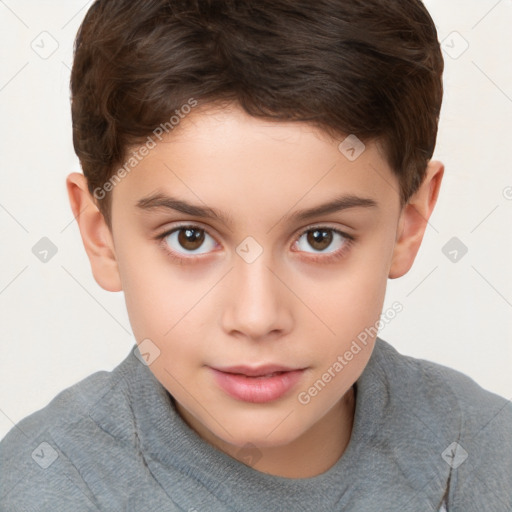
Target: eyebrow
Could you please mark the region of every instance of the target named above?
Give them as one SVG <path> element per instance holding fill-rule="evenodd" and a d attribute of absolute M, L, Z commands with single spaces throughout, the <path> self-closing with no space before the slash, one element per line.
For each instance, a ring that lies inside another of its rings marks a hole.
<path fill-rule="evenodd" d="M 180 199 L 161 193 L 157 193 L 141 199 L 135 204 L 138 208 L 144 211 L 161 210 L 171 210 L 180 212 L 184 214 L 205 218 L 212 218 L 217 220 L 228 226 L 232 225 L 231 218 L 226 214 L 211 207 L 192 204 Z M 317 206 L 289 213 L 283 216 L 281 220 L 287 221 L 291 220 L 304 221 L 318 216 L 354 208 L 378 208 L 378 204 L 374 199 L 350 195 L 342 195 L 330 201 Z"/>

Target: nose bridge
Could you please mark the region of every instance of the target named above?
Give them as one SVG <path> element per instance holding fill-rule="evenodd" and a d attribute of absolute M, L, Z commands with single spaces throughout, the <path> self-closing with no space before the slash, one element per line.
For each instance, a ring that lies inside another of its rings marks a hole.
<path fill-rule="evenodd" d="M 228 332 L 237 331 L 251 338 L 261 338 L 273 331 L 286 331 L 290 326 L 291 314 L 288 308 L 287 301 L 283 294 L 282 285 L 270 269 L 271 265 L 270 257 L 263 253 L 253 261 L 247 260 L 242 256 L 237 258 L 232 276 L 232 285 L 229 289 L 224 315 L 224 327 Z"/>

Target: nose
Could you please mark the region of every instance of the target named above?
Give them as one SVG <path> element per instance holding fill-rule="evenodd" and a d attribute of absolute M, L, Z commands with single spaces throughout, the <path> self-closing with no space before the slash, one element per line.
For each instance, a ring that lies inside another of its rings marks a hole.
<path fill-rule="evenodd" d="M 293 322 L 290 294 L 283 283 L 276 276 L 276 272 L 269 267 L 268 260 L 262 256 L 253 262 L 248 263 L 241 259 L 236 262 L 235 267 L 229 276 L 230 280 L 225 292 L 225 305 L 223 309 L 222 320 L 223 328 L 227 334 L 258 341 L 271 337 L 274 338 L 282 336 L 291 330 Z"/>

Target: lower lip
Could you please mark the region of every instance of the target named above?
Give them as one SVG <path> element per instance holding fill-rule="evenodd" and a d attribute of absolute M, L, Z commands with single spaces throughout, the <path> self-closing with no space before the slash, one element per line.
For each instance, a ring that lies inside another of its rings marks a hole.
<path fill-rule="evenodd" d="M 279 399 L 291 390 L 299 381 L 303 374 L 304 370 L 297 370 L 281 373 L 273 376 L 265 377 L 248 377 L 243 375 L 228 373 L 212 369 L 217 383 L 223 390 L 233 398 L 247 402 L 256 403 L 263 403 L 273 401 Z"/>

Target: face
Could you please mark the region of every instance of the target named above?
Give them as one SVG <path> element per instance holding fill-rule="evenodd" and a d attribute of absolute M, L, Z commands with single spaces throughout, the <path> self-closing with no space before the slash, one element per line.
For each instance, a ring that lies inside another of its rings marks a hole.
<path fill-rule="evenodd" d="M 353 162 L 337 148 L 342 139 L 336 140 L 304 123 L 271 122 L 250 117 L 234 106 L 229 109 L 193 112 L 115 187 L 112 198 L 112 232 L 118 269 L 136 342 L 145 340 L 160 351 L 149 368 L 175 399 L 180 413 L 189 424 L 207 438 L 238 447 L 248 443 L 271 448 L 292 442 L 323 421 L 362 373 L 375 343 L 372 337 L 352 344 L 365 329 L 375 325 L 381 313 L 400 218 L 399 186 L 379 147 L 374 142 Z"/>

